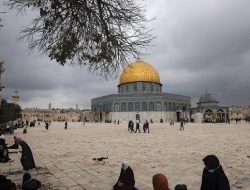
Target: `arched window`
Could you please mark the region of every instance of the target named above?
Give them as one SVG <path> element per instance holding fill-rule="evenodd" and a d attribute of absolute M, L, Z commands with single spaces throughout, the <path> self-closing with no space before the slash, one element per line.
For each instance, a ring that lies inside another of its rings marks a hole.
<path fill-rule="evenodd" d="M 144 102 L 142 104 L 142 111 L 147 111 L 147 104 L 148 103 Z"/>
<path fill-rule="evenodd" d="M 133 85 L 131 83 L 129 86 L 129 91 L 132 92 L 133 90 Z"/>
<path fill-rule="evenodd" d="M 127 86 L 123 86 L 123 93 L 126 92 L 127 92 L 126 87 Z"/>
<path fill-rule="evenodd" d="M 116 112 L 120 111 L 119 104 L 116 104 L 115 106 L 115 110 Z"/>
<path fill-rule="evenodd" d="M 133 104 L 134 103 L 130 102 L 128 104 L 128 111 L 133 111 Z"/>
<path fill-rule="evenodd" d="M 137 84 L 134 84 L 134 91 L 137 91 Z"/>
<path fill-rule="evenodd" d="M 168 111 L 167 102 L 165 102 L 164 105 L 164 111 Z"/>
<path fill-rule="evenodd" d="M 126 103 L 122 103 L 121 106 L 121 111 L 125 112 L 126 110 Z"/>
<path fill-rule="evenodd" d="M 154 104 L 155 103 L 151 102 L 149 104 L 149 111 L 154 111 Z"/>
<path fill-rule="evenodd" d="M 161 103 L 157 103 L 157 111 L 161 111 L 162 110 L 162 106 Z"/>
<path fill-rule="evenodd" d="M 168 104 L 168 107 L 169 111 L 173 111 L 172 104 L 170 101 Z"/>
<path fill-rule="evenodd" d="M 135 111 L 140 111 L 140 104 L 141 103 L 137 102 L 135 104 Z"/>

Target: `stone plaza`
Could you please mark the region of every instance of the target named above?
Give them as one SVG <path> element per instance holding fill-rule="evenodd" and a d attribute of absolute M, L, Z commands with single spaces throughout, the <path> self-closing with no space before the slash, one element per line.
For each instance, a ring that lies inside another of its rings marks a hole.
<path fill-rule="evenodd" d="M 130 163 L 135 175 L 136 187 L 141 190 L 152 190 L 152 176 L 156 173 L 160 172 L 165 174 L 169 180 L 170 189 L 174 189 L 175 185 L 179 183 L 187 184 L 189 190 L 200 189 L 201 177 L 204 166 L 202 159 L 209 154 L 213 154 L 217 155 L 230 182 L 231 189 L 250 190 L 250 124 L 243 122 L 237 124 L 231 123 L 212 124 L 208 123 L 204 124 L 188 123 L 184 125 L 185 131 L 179 131 L 180 123 L 176 123 L 172 127 L 168 123 L 150 124 L 150 133 L 132 133 L 128 132 L 127 123 L 114 124 L 104 123 L 69 123 L 66 131 L 63 122 L 53 122 L 46 132 L 44 125 L 28 128 L 28 134 L 23 134 L 21 129 L 17 129 L 13 135 L 4 135 L 8 145 L 13 144 L 13 136 L 18 136 L 28 143 L 32 150 L 37 167 L 37 169 L 30 171 L 32 177 L 40 180 L 43 185 L 41 189 L 63 190 L 67 189 L 72 190 L 110 190 L 117 180 L 119 176 L 122 161 L 126 160 Z M 10 157 L 15 161 L 8 163 L 0 163 L 0 172 L 5 174 L 17 184 L 21 185 L 22 177 L 24 173 L 20 161 L 21 154 L 10 153 Z M 93 161 L 93 158 L 102 157 L 109 157 L 103 162 Z M 16 150 L 9 150 L 12 152 Z"/>

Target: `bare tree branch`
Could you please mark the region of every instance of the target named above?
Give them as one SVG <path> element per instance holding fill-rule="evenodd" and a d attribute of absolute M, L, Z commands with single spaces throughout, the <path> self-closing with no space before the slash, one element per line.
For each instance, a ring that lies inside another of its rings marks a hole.
<path fill-rule="evenodd" d="M 31 26 L 24 29 L 20 38 L 26 40 L 30 49 L 38 48 L 41 53 L 48 54 L 51 60 L 56 60 L 59 64 L 64 65 L 68 63 L 73 64 L 86 65 L 90 72 L 95 72 L 102 76 L 109 76 L 116 75 L 119 69 L 126 66 L 129 58 L 137 58 L 142 55 L 142 51 L 149 46 L 152 39 L 151 31 L 144 26 L 148 21 L 145 17 L 143 8 L 135 4 L 134 0 L 8 0 L 5 4 L 11 8 L 15 8 L 20 11 L 30 8 L 39 11 L 39 16 L 33 19 Z"/>

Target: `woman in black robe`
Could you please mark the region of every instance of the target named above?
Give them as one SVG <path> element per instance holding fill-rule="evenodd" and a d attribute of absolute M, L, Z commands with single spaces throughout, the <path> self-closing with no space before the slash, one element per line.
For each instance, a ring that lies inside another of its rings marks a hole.
<path fill-rule="evenodd" d="M 8 150 L 7 145 L 3 136 L 0 134 L 0 162 L 8 162 L 10 160 L 9 155 L 9 154 Z"/>
<path fill-rule="evenodd" d="M 205 167 L 203 171 L 201 187 L 200 190 L 230 190 L 230 187 L 228 179 L 224 172 L 222 167 L 218 159 L 215 155 L 207 155 L 203 160 Z"/>
<path fill-rule="evenodd" d="M 22 189 L 20 190 L 36 190 L 40 188 L 41 186 L 41 182 L 39 180 L 31 178 L 31 175 L 29 173 L 25 173 L 23 176 Z"/>
<path fill-rule="evenodd" d="M 23 167 L 23 170 L 29 170 L 35 168 L 36 168 L 32 152 L 30 148 L 27 143 L 20 138 L 16 138 L 15 141 L 18 144 L 22 147 L 22 150 L 21 163 Z"/>
<path fill-rule="evenodd" d="M 113 190 L 134 190 L 135 186 L 135 182 L 133 170 L 131 168 L 128 164 L 128 162 L 124 161 L 122 164 L 122 166 L 119 178 L 117 182 L 113 187 Z"/>

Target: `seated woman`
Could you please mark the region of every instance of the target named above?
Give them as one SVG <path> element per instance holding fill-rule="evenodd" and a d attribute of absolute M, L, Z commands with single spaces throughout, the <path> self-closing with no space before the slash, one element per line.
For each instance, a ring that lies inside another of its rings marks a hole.
<path fill-rule="evenodd" d="M 30 174 L 29 173 L 25 173 L 23 176 L 22 189 L 20 190 L 36 190 L 40 188 L 41 186 L 41 182 L 35 179 L 32 179 Z"/>
<path fill-rule="evenodd" d="M 184 184 L 178 184 L 175 186 L 175 190 L 187 190 L 187 186 Z"/>
<path fill-rule="evenodd" d="M 35 162 L 33 156 L 31 149 L 27 143 L 23 140 L 20 138 L 16 137 L 15 139 L 15 143 L 21 146 L 22 150 L 21 160 L 20 160 L 23 167 L 23 170 L 30 170 L 34 168 L 36 168 Z"/>
<path fill-rule="evenodd" d="M 134 190 L 135 186 L 135 182 L 133 170 L 132 170 L 127 161 L 123 161 L 122 164 L 120 175 L 117 182 L 113 187 L 113 190 Z"/>
<path fill-rule="evenodd" d="M 170 190 L 168 185 L 168 181 L 166 176 L 164 174 L 158 173 L 156 174 L 152 177 L 152 181 L 154 190 Z"/>
<path fill-rule="evenodd" d="M 230 190 L 230 187 L 228 179 L 224 172 L 222 167 L 218 159 L 215 155 L 207 155 L 203 160 L 205 167 L 203 170 L 201 187 L 200 190 Z"/>
<path fill-rule="evenodd" d="M 10 160 L 9 155 L 8 149 L 7 147 L 7 143 L 6 145 L 4 137 L 0 134 L 0 162 L 8 162 Z"/>
<path fill-rule="evenodd" d="M 14 183 L 9 179 L 6 178 L 6 176 L 0 174 L 0 189 L 3 190 L 16 190 L 16 186 L 15 183 Z"/>

